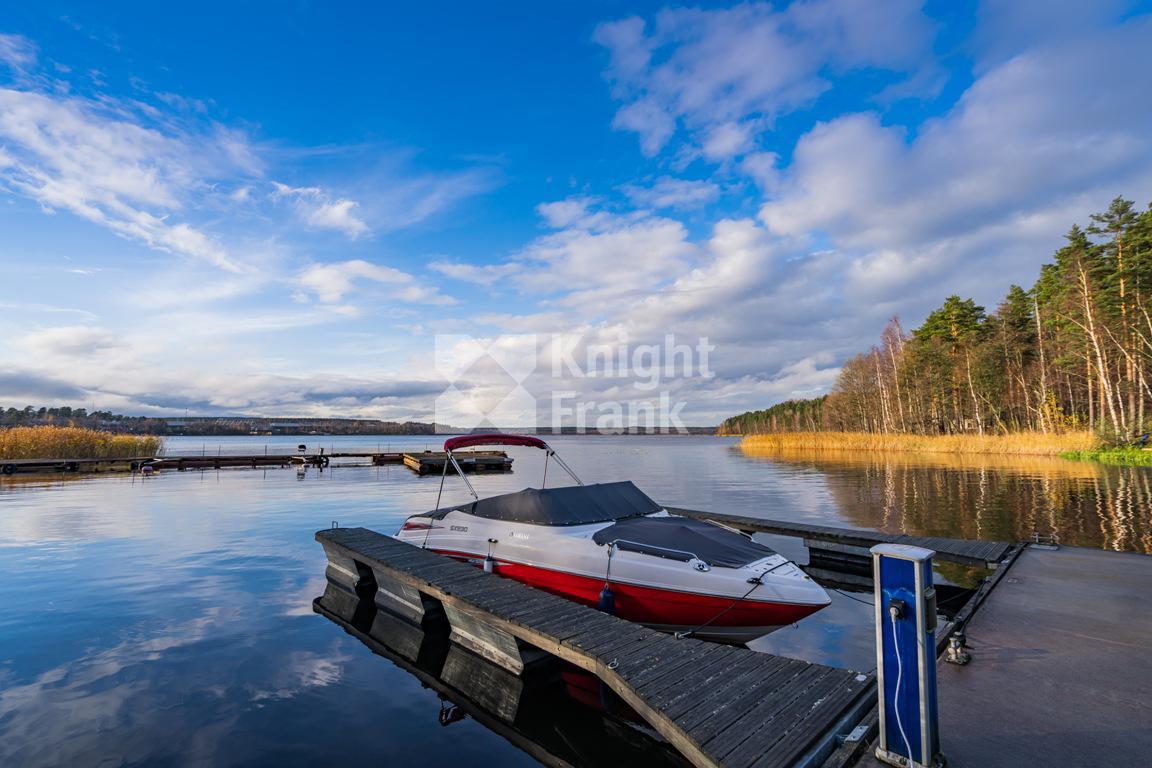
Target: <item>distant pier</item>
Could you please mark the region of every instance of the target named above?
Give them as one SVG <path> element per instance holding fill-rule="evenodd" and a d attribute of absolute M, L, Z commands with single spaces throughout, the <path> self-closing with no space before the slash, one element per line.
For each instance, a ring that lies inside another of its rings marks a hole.
<path fill-rule="evenodd" d="M 328 467 L 334 459 L 349 459 L 375 466 L 390 465 L 404 465 L 419 475 L 438 474 L 444 472 L 445 454 L 434 452 L 359 452 L 337 451 L 332 453 L 322 452 L 235 454 L 211 454 L 206 452 L 178 455 L 130 457 L 0 459 L 0 477 L 21 473 L 87 473 L 174 470 L 181 471 L 235 468 L 302 467 Z M 510 472 L 514 461 L 503 452 L 457 452 L 455 456 L 464 472 Z M 449 473 L 455 473 L 450 466 Z"/>

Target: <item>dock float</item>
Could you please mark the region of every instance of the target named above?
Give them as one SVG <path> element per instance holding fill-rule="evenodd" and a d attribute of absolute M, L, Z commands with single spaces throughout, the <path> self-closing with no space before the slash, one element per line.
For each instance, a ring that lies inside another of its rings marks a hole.
<path fill-rule="evenodd" d="M 691 763 L 702 768 L 774 768 L 820 765 L 875 700 L 875 676 L 688 638 L 678 639 L 362 528 L 332 528 L 315 534 L 328 556 L 327 578 L 363 594 L 374 591 L 376 604 L 419 623 L 436 614 L 447 616 L 453 641 L 515 673 L 521 673 L 547 653 L 595 675 Z"/>
<path fill-rule="evenodd" d="M 458 451 L 453 454 L 457 463 L 465 473 L 504 472 L 511 471 L 514 460 L 502 451 Z M 444 473 L 448 455 L 444 452 L 423 451 L 418 453 L 404 453 L 402 459 L 404 464 L 410 469 L 420 475 L 434 474 L 439 475 Z M 449 462 L 447 469 L 447 474 L 457 474 Z"/>
<path fill-rule="evenodd" d="M 749 533 L 765 533 L 802 538 L 815 559 L 847 560 L 858 559 L 870 569 L 871 561 L 868 549 L 880 543 L 906 544 L 936 551 L 936 559 L 966 565 L 980 566 L 996 569 L 1017 545 L 1009 542 L 971 540 L 891 534 L 870 530 L 862 530 L 716 513 L 675 507 L 664 507 L 670 514 L 712 521 Z"/>
<path fill-rule="evenodd" d="M 671 746 L 648 728 L 630 727 L 635 721 L 630 711 L 600 689 L 598 677 L 559 662 L 519 676 L 449 641 L 443 627 L 424 629 L 376 607 L 371 596 L 362 597 L 329 580 L 322 595 L 313 600 L 313 610 L 340 627 L 374 653 L 416 678 L 422 686 L 435 692 L 439 700 L 437 718 L 441 726 L 448 726 L 468 716 L 544 765 L 554 768 L 611 765 L 654 766 L 688 768 L 689 764 Z"/>

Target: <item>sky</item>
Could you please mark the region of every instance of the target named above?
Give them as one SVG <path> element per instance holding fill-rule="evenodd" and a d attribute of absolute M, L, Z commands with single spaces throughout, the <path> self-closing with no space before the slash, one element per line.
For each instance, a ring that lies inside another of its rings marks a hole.
<path fill-rule="evenodd" d="M 892 315 L 912 328 L 953 292 L 994 308 L 1012 282 L 1029 286 L 1070 227 L 1122 194 L 1144 207 L 1152 198 L 1152 20 L 1147 2 L 939 2 L 804 0 L 799 2 L 679 5 L 633 2 L 453 4 L 308 3 L 9 3 L 0 8 L 0 406 L 65 404 L 135 414 L 246 414 L 356 417 L 465 423 L 470 412 L 523 423 L 508 393 L 625 410 L 663 395 L 687 424 L 710 425 L 733 413 L 828 391 L 844 359 L 872 345 Z M 694 349 L 682 370 L 670 348 Z"/>

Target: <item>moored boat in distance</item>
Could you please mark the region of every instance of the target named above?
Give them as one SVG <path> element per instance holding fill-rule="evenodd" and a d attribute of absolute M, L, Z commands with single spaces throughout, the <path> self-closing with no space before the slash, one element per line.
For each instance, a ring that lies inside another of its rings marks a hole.
<path fill-rule="evenodd" d="M 545 482 L 550 459 L 571 475 L 576 485 L 543 487 L 481 499 L 462 471 L 456 471 L 472 493 L 473 501 L 442 507 L 406 518 L 395 538 L 478 566 L 529 585 L 655 628 L 722 642 L 745 643 L 804 618 L 831 603 L 828 594 L 793 562 L 744 534 L 715 523 L 673 516 L 629 481 L 585 485 L 546 442 L 531 436 L 492 434 L 449 438 L 443 447 L 450 463 L 455 450 L 480 445 L 532 446 L 546 451 Z"/>

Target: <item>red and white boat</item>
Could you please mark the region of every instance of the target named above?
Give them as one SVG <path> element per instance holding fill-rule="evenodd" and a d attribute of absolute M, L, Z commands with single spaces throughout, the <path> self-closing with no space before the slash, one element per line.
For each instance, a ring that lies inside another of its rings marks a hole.
<path fill-rule="evenodd" d="M 717 524 L 671 515 L 629 481 L 584 485 L 548 444 L 536 437 L 494 434 L 450 438 L 443 444 L 449 461 L 470 489 L 474 500 L 408 517 L 395 538 L 492 570 L 497 574 L 652 627 L 723 642 L 744 643 L 802 619 L 831 603 L 827 592 L 792 562 L 742 533 Z M 575 486 L 532 489 L 481 499 L 456 463 L 452 451 L 479 445 L 531 446 L 546 451 L 544 477 L 551 458 L 575 480 Z"/>

